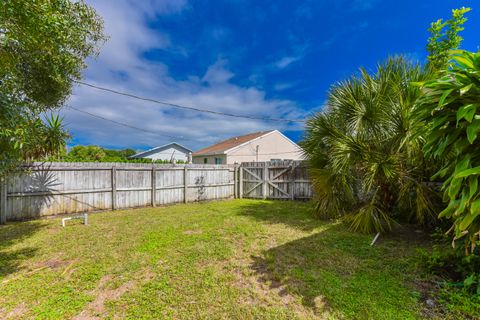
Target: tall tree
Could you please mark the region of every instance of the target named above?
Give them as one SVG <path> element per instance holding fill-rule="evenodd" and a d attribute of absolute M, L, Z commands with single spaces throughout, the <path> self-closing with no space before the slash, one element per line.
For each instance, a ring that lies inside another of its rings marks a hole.
<path fill-rule="evenodd" d="M 0 2 L 0 177 L 20 161 L 27 160 L 43 155 L 53 155 L 63 146 L 66 136 L 59 118 L 51 118 L 43 122 L 41 118 L 42 113 L 53 111 L 62 106 L 71 93 L 72 80 L 81 78 L 81 72 L 86 66 L 86 57 L 97 55 L 99 44 L 106 39 L 103 34 L 103 22 L 93 9 L 83 1 L 57 0 L 10 0 Z"/>
<path fill-rule="evenodd" d="M 464 15 L 472 9 L 463 7 L 461 8 L 452 10 L 452 17 L 445 21 L 440 19 L 432 23 L 429 29 L 431 36 L 428 41 L 427 48 L 428 54 L 428 65 L 431 70 L 436 71 L 440 71 L 445 69 L 450 59 L 450 51 L 453 50 L 458 49 L 463 39 L 460 35 L 460 31 L 464 30 L 464 25 L 467 19 Z"/>

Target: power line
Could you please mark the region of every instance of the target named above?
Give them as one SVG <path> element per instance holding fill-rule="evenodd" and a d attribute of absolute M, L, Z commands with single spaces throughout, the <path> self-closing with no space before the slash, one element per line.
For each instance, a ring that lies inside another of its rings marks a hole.
<path fill-rule="evenodd" d="M 78 84 L 90 87 L 95 89 L 112 93 L 132 98 L 139 100 L 146 101 L 181 109 L 212 114 L 223 116 L 233 117 L 238 118 L 244 118 L 254 120 L 258 120 L 278 122 L 297 123 L 305 123 L 305 120 L 286 119 L 280 118 L 256 117 L 257 116 L 241 115 L 235 114 L 222 112 L 194 107 L 186 106 L 181 105 L 159 100 L 151 98 L 143 97 L 129 93 L 123 92 L 108 88 L 99 86 L 81 81 L 72 79 L 72 81 Z"/>
<path fill-rule="evenodd" d="M 178 137 L 160 132 L 146 129 L 138 127 L 122 122 L 107 118 L 103 116 L 79 109 L 75 107 L 68 105 L 65 106 L 65 107 L 74 111 L 88 115 L 95 118 L 114 123 L 121 126 L 140 131 L 153 134 L 162 136 L 176 140 L 184 140 L 195 141 L 197 140 L 190 139 L 180 136 Z"/>
<path fill-rule="evenodd" d="M 131 125 L 127 123 L 122 122 L 107 118 L 103 116 L 86 111 L 69 105 L 65 105 L 64 107 L 72 110 L 92 117 L 106 121 L 125 127 L 139 131 L 162 136 L 172 139 L 175 141 L 181 140 L 190 141 L 199 141 L 192 139 L 186 138 L 182 136 L 175 136 L 166 134 L 162 132 L 155 131 L 142 128 Z M 286 154 L 295 153 L 299 154 L 299 151 L 286 151 L 288 152 L 264 153 L 265 154 L 259 153 L 258 156 L 271 155 Z M 255 156 L 256 154 L 247 155 L 245 154 L 240 154 L 235 156 L 245 157 L 250 156 Z"/>

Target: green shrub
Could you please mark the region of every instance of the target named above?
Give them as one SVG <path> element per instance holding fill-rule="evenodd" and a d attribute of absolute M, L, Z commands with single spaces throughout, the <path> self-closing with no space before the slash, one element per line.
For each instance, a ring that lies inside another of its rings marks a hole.
<path fill-rule="evenodd" d="M 452 55 L 453 65 L 436 79 L 421 83 L 424 94 L 420 102 L 419 112 L 420 120 L 427 124 L 425 133 L 426 143 L 423 149 L 426 155 L 447 164 L 433 177 L 443 182 L 444 200 L 448 205 L 446 209 L 441 212 L 439 216 L 449 219 L 453 222 L 454 241 L 462 239 L 466 253 L 478 253 L 477 247 L 480 243 L 480 194 L 478 184 L 480 169 L 480 151 L 478 147 L 480 128 L 480 114 L 476 111 L 480 110 L 480 53 L 472 53 L 465 51 L 454 51 Z"/>

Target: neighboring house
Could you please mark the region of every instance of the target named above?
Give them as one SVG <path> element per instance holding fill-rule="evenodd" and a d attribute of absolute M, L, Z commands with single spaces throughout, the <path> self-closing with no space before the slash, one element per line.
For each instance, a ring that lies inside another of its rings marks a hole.
<path fill-rule="evenodd" d="M 147 158 L 153 161 L 159 160 L 175 162 L 180 161 L 187 163 L 191 163 L 191 158 L 192 150 L 189 149 L 177 143 L 173 142 L 165 145 L 156 147 L 143 152 L 134 155 L 130 158 Z"/>
<path fill-rule="evenodd" d="M 303 160 L 302 150 L 299 146 L 276 129 L 271 131 L 267 131 L 252 133 L 245 135 L 231 138 L 200 150 L 193 153 L 193 163 L 198 164 L 231 164 L 245 162 L 287 160 Z"/>

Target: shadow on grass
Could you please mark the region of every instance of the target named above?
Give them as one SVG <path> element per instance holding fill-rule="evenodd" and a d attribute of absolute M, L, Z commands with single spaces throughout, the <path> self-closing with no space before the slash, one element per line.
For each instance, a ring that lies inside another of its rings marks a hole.
<path fill-rule="evenodd" d="M 21 269 L 21 262 L 35 255 L 38 249 L 31 247 L 25 247 L 17 249 L 12 249 L 10 248 L 30 237 L 43 228 L 45 224 L 39 221 L 34 221 L 30 222 L 18 222 L 0 226 L 0 278 L 2 278 Z"/>
<path fill-rule="evenodd" d="M 415 246 L 420 244 L 407 238 L 387 236 L 381 244 L 371 247 L 372 236 L 350 232 L 344 225 L 318 221 L 312 215 L 312 205 L 307 203 L 289 204 L 282 202 L 261 202 L 246 207 L 243 214 L 270 223 L 283 223 L 302 230 L 313 231 L 316 227 L 325 226 L 313 234 L 264 251 L 258 256 L 252 256 L 253 262 L 250 267 L 257 276 L 258 281 L 279 292 L 280 295 L 295 295 L 301 298 L 302 305 L 316 313 L 328 311 L 343 318 L 380 319 L 394 319 L 417 318 L 421 305 L 418 294 L 410 284 L 415 277 L 414 262 Z"/>
<path fill-rule="evenodd" d="M 305 231 L 310 231 L 327 223 L 314 217 L 314 211 L 312 202 L 292 201 L 278 201 L 280 200 L 272 201 L 268 200 L 266 201 L 259 201 L 256 203 L 243 206 L 242 209 L 241 215 L 247 216 L 264 222 L 276 224 L 285 224 L 291 227 Z"/>

